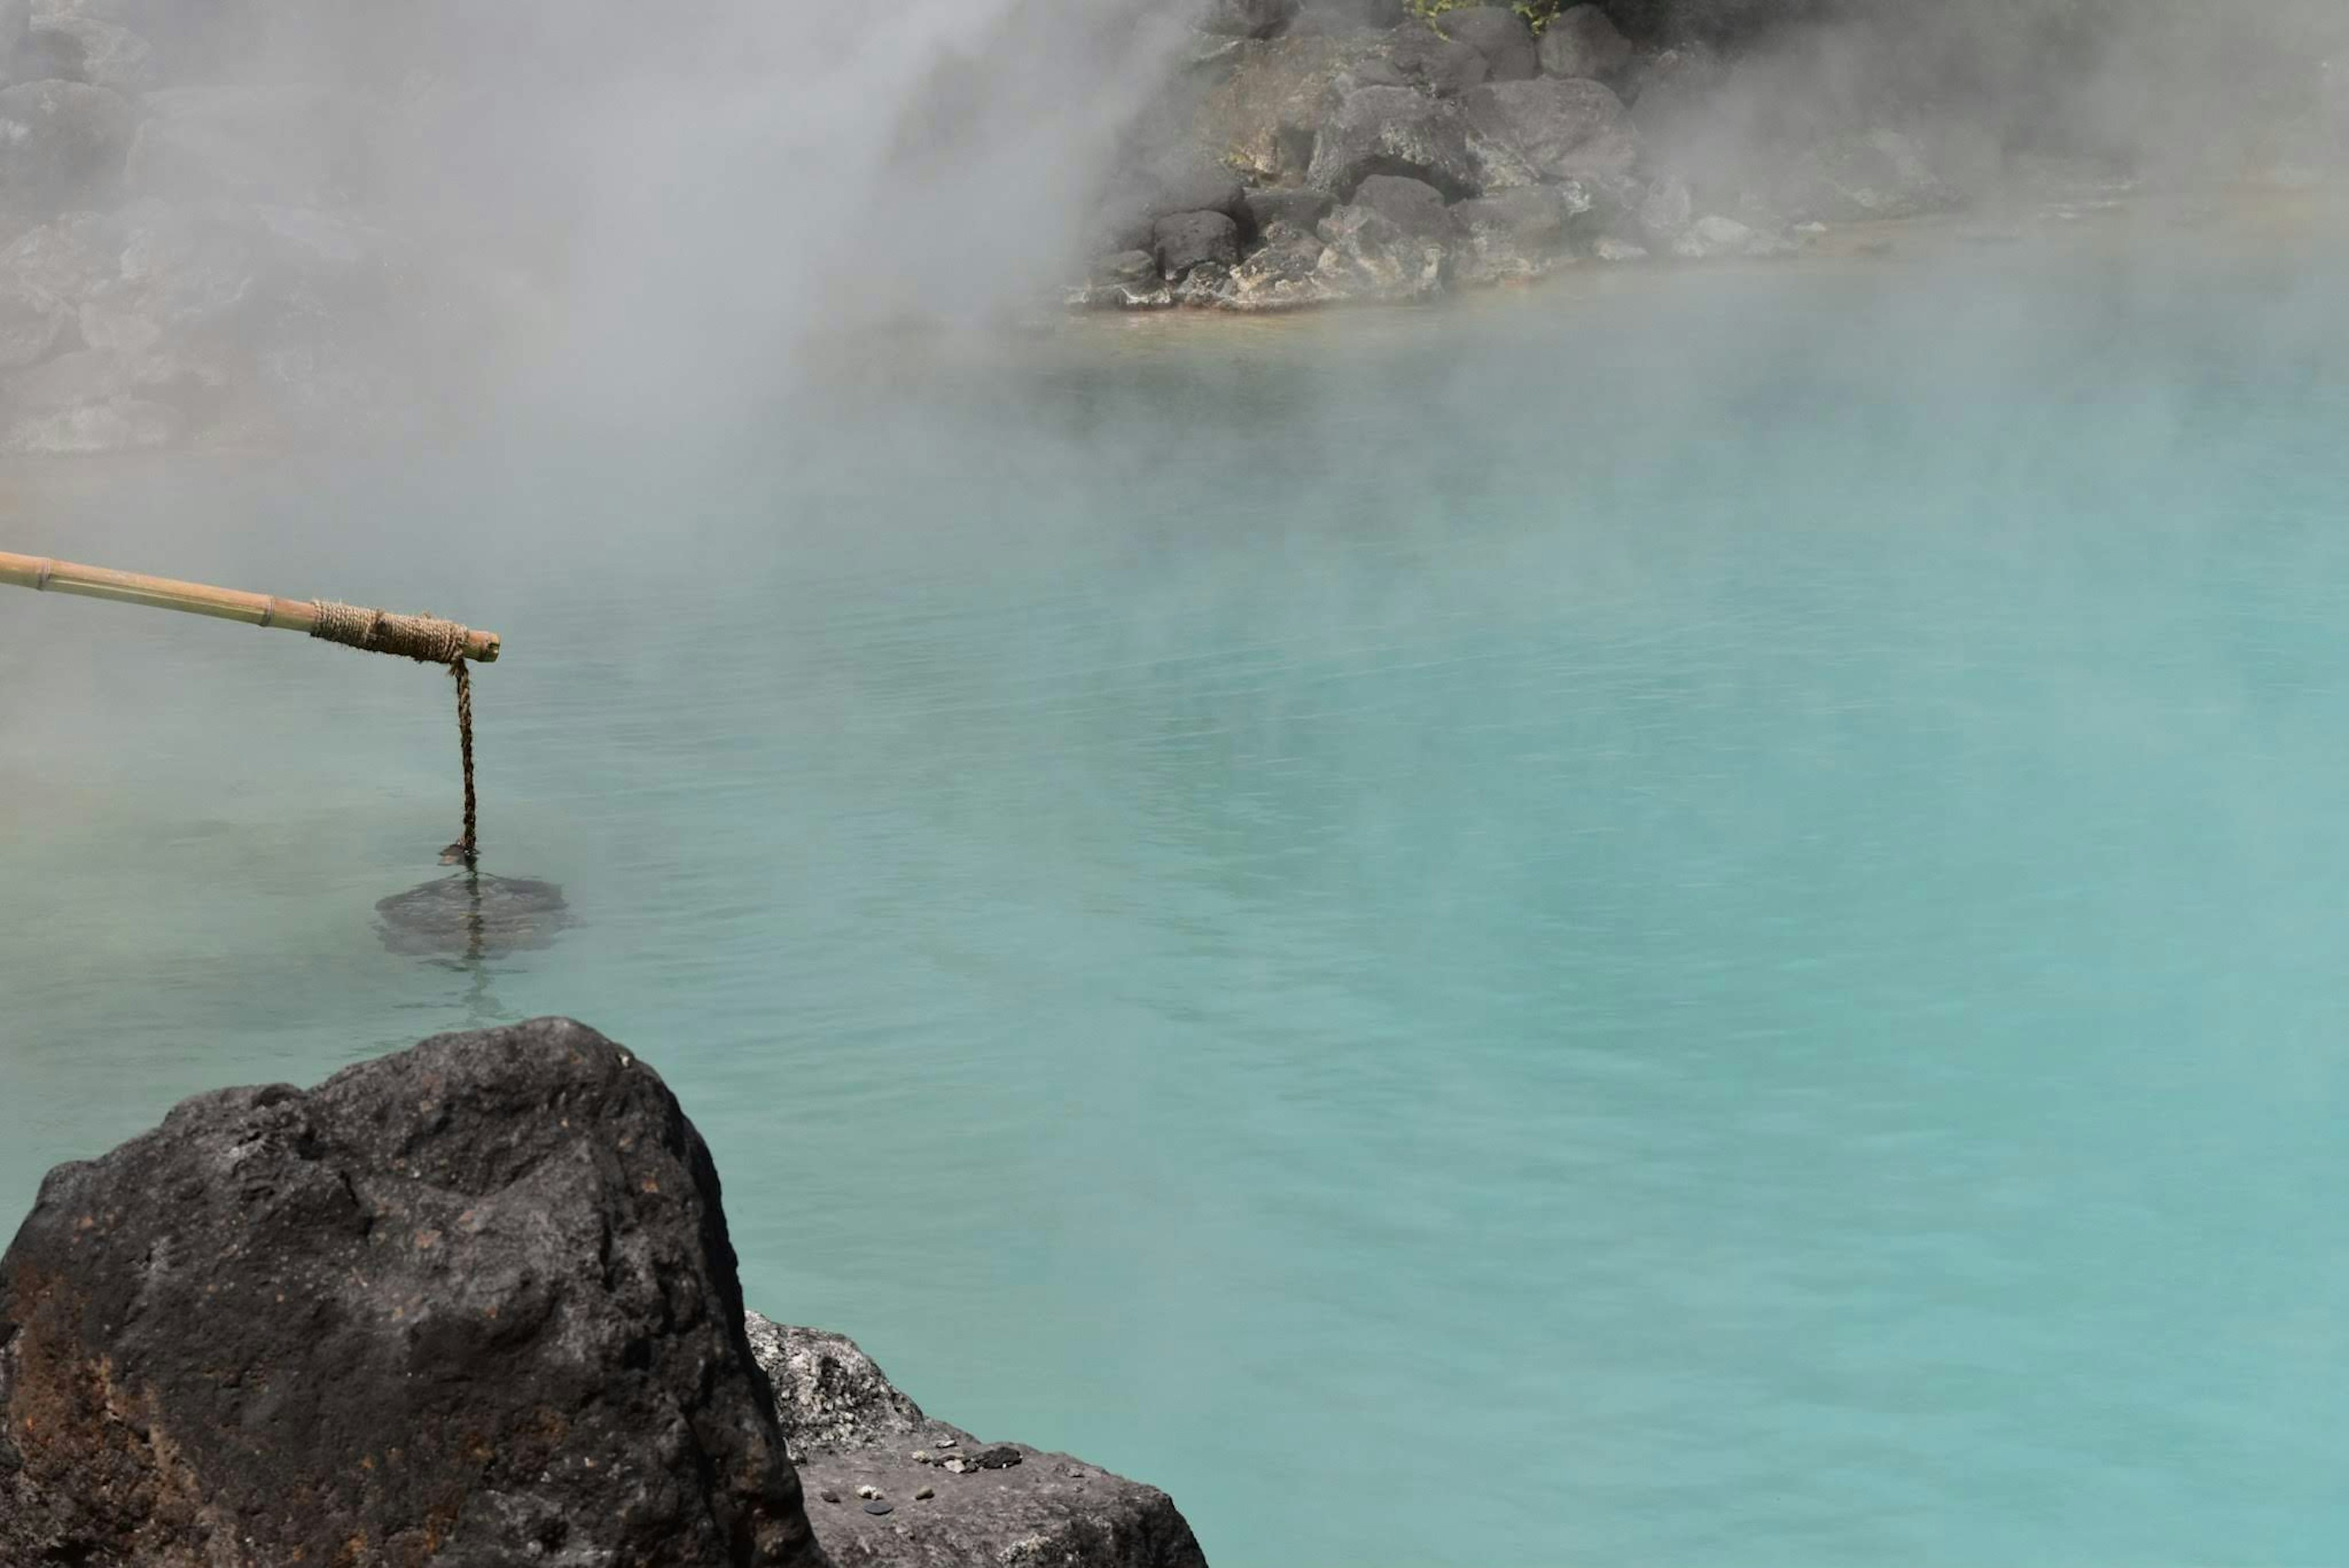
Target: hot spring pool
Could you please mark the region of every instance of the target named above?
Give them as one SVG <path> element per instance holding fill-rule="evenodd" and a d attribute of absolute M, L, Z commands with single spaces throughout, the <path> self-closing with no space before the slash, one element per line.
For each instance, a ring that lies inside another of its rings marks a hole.
<path fill-rule="evenodd" d="M 2349 1159 L 2349 306 L 2333 248 L 2218 244 L 2163 227 L 2105 243 L 1954 252 L 1936 262 L 1592 280 L 1446 312 L 1316 322 L 1089 324 L 1014 340 L 845 348 L 766 404 L 539 421 L 401 462 L 181 462 L 10 475 L 14 548 L 457 615 L 503 632 L 511 654 L 478 683 L 490 868 L 563 883 L 576 923 L 545 948 L 472 965 L 388 951 L 371 906 L 429 877 L 457 812 L 447 682 L 430 672 L 201 622 L 15 596 L 0 619 L 0 1210 L 21 1212 L 47 1165 L 107 1147 L 201 1087 L 323 1075 L 437 1031 L 560 1011 L 638 1047 L 676 1086 L 717 1152 L 752 1304 L 855 1334 L 926 1406 L 981 1431 L 1070 1449 L 1172 1490 L 1218 1565 L 2336 1563 L 2349 1557 L 2349 1254 L 2338 1212 Z"/>

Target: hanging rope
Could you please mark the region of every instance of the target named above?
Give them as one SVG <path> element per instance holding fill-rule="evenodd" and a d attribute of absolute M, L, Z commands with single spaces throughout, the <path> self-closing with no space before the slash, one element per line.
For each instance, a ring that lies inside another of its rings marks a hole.
<path fill-rule="evenodd" d="M 457 846 L 469 873 L 477 867 L 478 850 L 471 694 L 469 668 L 462 658 L 450 659 L 450 670 L 455 680 L 463 780 L 463 835 Z"/>
<path fill-rule="evenodd" d="M 431 616 L 405 616 L 321 599 L 312 604 L 316 618 L 309 635 L 316 639 L 365 651 L 382 653 L 446 666 L 455 680 L 463 780 L 463 820 L 461 838 L 443 852 L 444 860 L 454 858 L 471 872 L 477 870 L 479 854 L 471 682 L 467 657 L 471 632 L 463 626 Z"/>

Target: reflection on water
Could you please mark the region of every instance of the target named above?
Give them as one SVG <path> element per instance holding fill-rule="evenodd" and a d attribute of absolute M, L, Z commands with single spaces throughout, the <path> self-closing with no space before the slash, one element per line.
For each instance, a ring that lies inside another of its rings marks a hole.
<path fill-rule="evenodd" d="M 2349 310 L 2329 263 L 2187 257 L 2162 276 L 2005 246 L 1923 281 L 1862 268 L 1651 278 L 1343 327 L 1094 327 L 980 356 L 957 348 L 760 415 L 750 451 L 683 430 L 541 433 L 368 472 L 310 465 L 130 472 L 18 514 L 19 548 L 454 613 L 508 638 L 475 692 L 500 859 L 565 888 L 581 917 L 548 946 L 548 911 L 445 879 L 374 911 L 448 830 L 445 693 L 412 670 L 131 611 L 0 602 L 0 1208 L 24 1206 L 42 1168 L 150 1126 L 175 1096 L 230 1081 L 303 1080 L 436 1031 L 543 1012 L 581 1016 L 644 1052 L 709 1137 L 752 1303 L 855 1333 L 925 1404 L 968 1426 L 1074 1450 L 1172 1489 L 1217 1563 L 1927 1564 L 2349 1561 L 2341 1104 L 2349 1088 Z"/>

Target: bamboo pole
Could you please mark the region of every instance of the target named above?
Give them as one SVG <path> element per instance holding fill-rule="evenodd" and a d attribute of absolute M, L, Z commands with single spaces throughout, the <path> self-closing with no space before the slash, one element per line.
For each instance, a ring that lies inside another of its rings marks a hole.
<path fill-rule="evenodd" d="M 0 585 L 8 585 L 238 621 L 268 628 L 285 629 L 349 642 L 349 639 L 320 630 L 330 611 L 347 609 L 326 601 L 301 601 L 66 562 L 0 552 Z M 483 663 L 498 660 L 502 640 L 496 635 L 425 618 L 388 618 L 378 615 L 376 618 L 413 631 L 419 628 L 458 634 L 458 657 Z M 388 647 L 383 651 L 408 651 Z"/>

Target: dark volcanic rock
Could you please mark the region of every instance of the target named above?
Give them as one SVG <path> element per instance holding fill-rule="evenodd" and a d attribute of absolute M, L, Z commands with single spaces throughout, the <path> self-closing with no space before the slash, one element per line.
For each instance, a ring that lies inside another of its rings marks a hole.
<path fill-rule="evenodd" d="M 1463 101 L 1467 119 L 1478 135 L 1514 150 L 1544 180 L 1613 178 L 1626 174 L 1637 158 L 1638 145 L 1619 99 L 1603 85 L 1592 80 L 1544 78 L 1538 80 L 1492 84 L 1474 90 Z"/>
<path fill-rule="evenodd" d="M 716 1174 L 701 1140 L 657 1075 L 621 1047 L 569 1021 L 443 1037 L 344 1072 L 307 1093 L 285 1086 L 222 1091 L 183 1102 L 160 1127 L 97 1161 L 52 1171 L 0 1271 L 0 1562 L 271 1568 L 290 1563 L 481 1568 L 527 1562 L 691 1565 L 821 1563 L 764 1378 L 752 1360 Z"/>
<path fill-rule="evenodd" d="M 775 1390 L 778 1417 L 813 1502 L 809 1513 L 820 1543 L 839 1568 L 962 1568 L 970 1564 L 1050 1564 L 1056 1568 L 1205 1568 L 1205 1559 L 1190 1528 L 1166 1494 L 1067 1457 L 1014 1444 L 983 1444 L 965 1431 L 926 1416 L 849 1339 L 822 1331 L 778 1325 L 754 1314 L 748 1320 L 750 1345 Z M 860 1486 L 881 1493 L 870 1503 L 859 1498 Z"/>
<path fill-rule="evenodd" d="M 1553 18 L 1541 35 L 1538 51 L 1539 67 L 1546 75 L 1569 78 L 1589 78 L 1608 76 L 1622 67 L 1630 58 L 1633 47 L 1597 4 L 1582 4 L 1562 12 Z"/>
<path fill-rule="evenodd" d="M 1448 37 L 1474 48 L 1486 62 L 1491 81 L 1529 80 L 1538 70 L 1535 36 L 1525 19 L 1506 6 L 1475 6 L 1447 12 L 1433 19 L 1433 26 Z"/>
<path fill-rule="evenodd" d="M 1442 294 L 1448 285 L 1450 256 L 1446 246 L 1434 237 L 1409 235 L 1398 223 L 1368 205 L 1353 203 L 1337 208 L 1319 227 L 1325 248 L 1318 261 L 1316 277 L 1328 299 L 1363 302 L 1401 303 L 1427 300 Z"/>
<path fill-rule="evenodd" d="M 1487 283 L 1524 280 L 1543 275 L 1567 252 L 1569 219 L 1590 209 L 1589 197 L 1574 187 L 1539 186 L 1506 190 L 1455 205 L 1450 214 L 1462 241 L 1461 273 L 1466 282 Z"/>
<path fill-rule="evenodd" d="M 1261 235 L 1276 223 L 1285 223 L 1297 229 L 1309 231 L 1335 204 L 1330 193 L 1309 187 L 1276 187 L 1249 192 L 1245 202 L 1250 232 Z"/>
<path fill-rule="evenodd" d="M 1231 218 L 1219 212 L 1184 213 L 1159 220 L 1154 230 L 1154 251 L 1161 273 L 1169 279 L 1180 279 L 1203 264 L 1232 265 L 1239 259 L 1238 227 Z"/>
<path fill-rule="evenodd" d="M 1430 99 L 1410 88 L 1372 87 L 1349 94 L 1319 135 L 1307 182 L 1342 199 L 1350 197 L 1364 178 L 1376 173 L 1400 174 L 1425 181 L 1450 195 L 1465 195 L 1474 191 L 1476 171 L 1468 152 L 1465 124 L 1456 105 Z"/>
<path fill-rule="evenodd" d="M 1409 25 L 1398 29 L 1389 47 L 1387 62 L 1401 77 L 1399 83 L 1384 84 L 1365 80 L 1364 85 L 1419 85 L 1440 96 L 1454 97 L 1485 82 L 1490 77 L 1490 65 L 1483 54 L 1466 42 L 1444 36 L 1423 26 Z"/>
<path fill-rule="evenodd" d="M 1394 223 L 1406 235 L 1445 242 L 1453 236 L 1454 224 L 1442 193 L 1425 182 L 1401 176 L 1375 175 L 1364 180 L 1355 193 L 1355 202 L 1374 211 Z"/>

